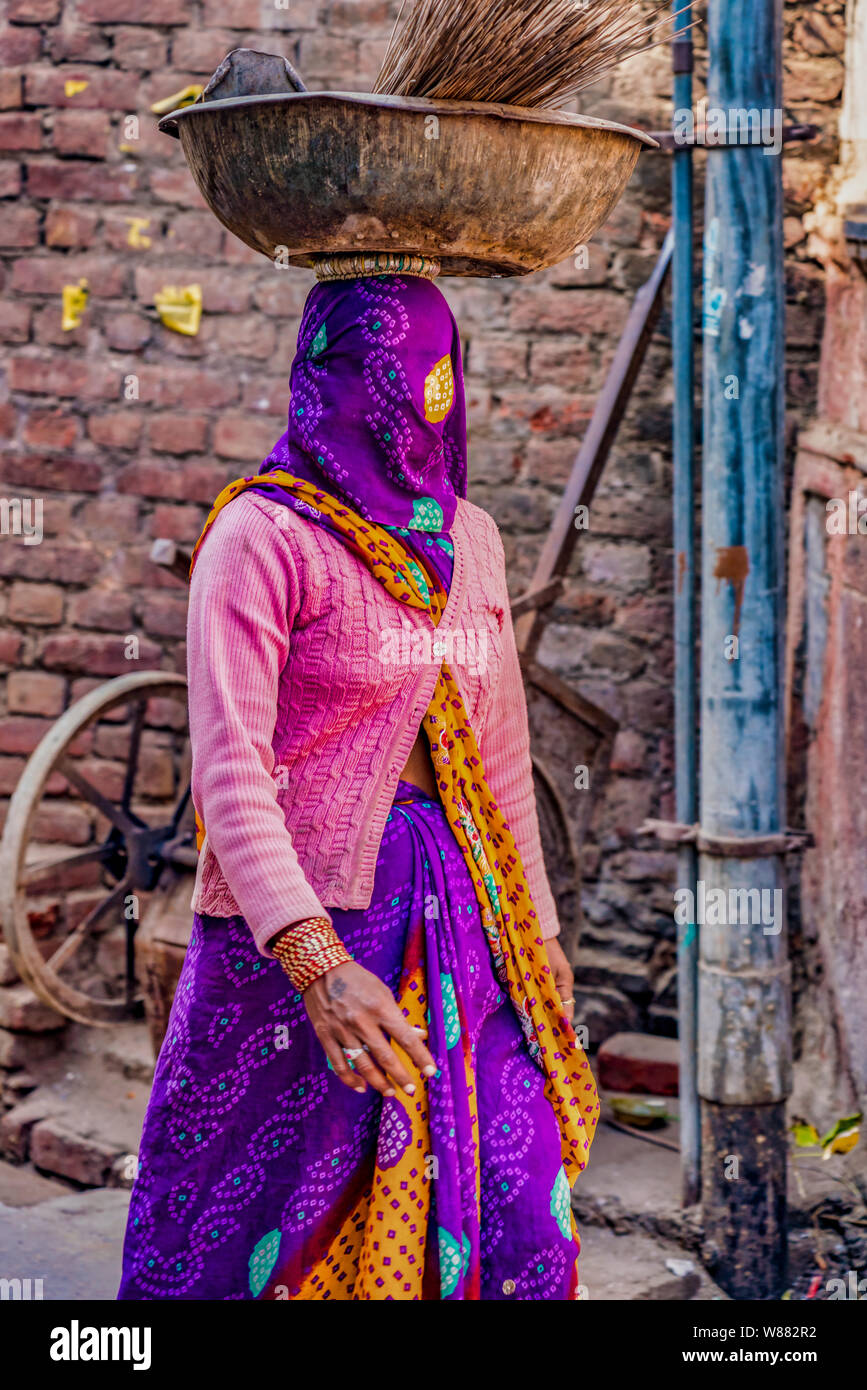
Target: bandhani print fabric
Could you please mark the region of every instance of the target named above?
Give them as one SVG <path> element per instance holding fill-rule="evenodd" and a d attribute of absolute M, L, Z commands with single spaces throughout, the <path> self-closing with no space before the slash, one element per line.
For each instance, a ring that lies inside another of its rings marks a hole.
<path fill-rule="evenodd" d="M 300 995 L 293 993 L 279 964 L 259 956 L 244 920 L 197 916 L 157 1067 L 140 1150 L 140 1171 L 132 1192 L 119 1297 L 123 1300 L 569 1300 L 577 1295 L 577 1254 L 557 1123 L 545 1093 L 545 1076 L 529 1055 L 515 1012 L 495 973 L 473 881 L 441 804 L 407 783 L 399 783 L 383 836 L 369 909 L 332 911 L 335 928 L 357 962 L 378 975 L 428 1029 L 428 1044 L 440 1071 L 412 1096 L 356 1095 L 330 1072 Z"/>
<path fill-rule="evenodd" d="M 457 497 L 466 497 L 467 473 L 466 412 L 459 328 L 442 293 L 433 283 L 420 277 L 388 274 L 316 285 L 306 301 L 290 376 L 290 399 L 287 428 L 261 467 L 283 469 L 320 488 L 365 518 L 384 526 L 415 527 L 423 517 L 425 529 L 447 531 L 453 522 Z"/>

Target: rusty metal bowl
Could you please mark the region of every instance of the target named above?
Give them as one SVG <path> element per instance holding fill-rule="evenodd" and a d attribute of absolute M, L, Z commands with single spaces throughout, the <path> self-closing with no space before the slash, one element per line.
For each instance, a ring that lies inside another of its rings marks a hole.
<path fill-rule="evenodd" d="M 398 252 L 439 258 L 444 274 L 467 276 L 519 276 L 556 264 L 590 239 L 623 193 L 643 146 L 656 143 L 642 131 L 589 117 L 510 106 L 334 92 L 295 92 L 201 102 L 170 113 L 159 122 L 161 131 L 178 137 L 200 192 L 220 221 L 250 247 L 282 262 L 310 268 L 317 257 L 356 252 Z"/>

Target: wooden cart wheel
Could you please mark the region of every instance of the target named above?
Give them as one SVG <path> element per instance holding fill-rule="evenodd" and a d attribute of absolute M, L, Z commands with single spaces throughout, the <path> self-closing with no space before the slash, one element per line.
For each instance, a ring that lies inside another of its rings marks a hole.
<path fill-rule="evenodd" d="M 90 1024 L 109 1024 L 137 1011 L 133 940 L 141 912 L 141 896 L 154 888 L 166 863 L 192 870 L 196 861 L 194 817 L 190 795 L 185 678 L 171 672 L 132 672 L 94 689 L 70 707 L 47 733 L 29 759 L 12 798 L 0 847 L 0 925 L 19 973 L 44 1002 L 73 1019 Z"/>

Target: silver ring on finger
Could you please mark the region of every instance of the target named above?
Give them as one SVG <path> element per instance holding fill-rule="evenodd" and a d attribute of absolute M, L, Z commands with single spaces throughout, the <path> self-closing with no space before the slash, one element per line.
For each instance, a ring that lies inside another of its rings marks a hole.
<path fill-rule="evenodd" d="M 364 1047 L 352 1048 L 343 1047 L 344 1056 L 350 1061 L 354 1061 L 362 1055 L 366 1049 Z"/>

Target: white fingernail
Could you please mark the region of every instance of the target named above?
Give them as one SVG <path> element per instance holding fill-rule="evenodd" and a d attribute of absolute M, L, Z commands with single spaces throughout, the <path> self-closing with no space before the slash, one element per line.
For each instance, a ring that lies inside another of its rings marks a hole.
<path fill-rule="evenodd" d="M 414 1095 L 416 1089 L 414 1084 L 407 1084 L 404 1088 L 406 1094 Z"/>

